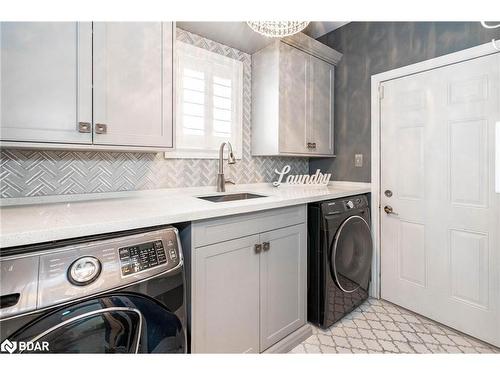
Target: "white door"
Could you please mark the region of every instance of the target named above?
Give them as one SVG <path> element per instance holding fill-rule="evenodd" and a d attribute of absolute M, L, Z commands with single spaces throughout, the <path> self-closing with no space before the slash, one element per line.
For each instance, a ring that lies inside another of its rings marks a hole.
<path fill-rule="evenodd" d="M 260 234 L 260 242 L 263 246 L 260 259 L 260 352 L 265 350 L 302 326 L 306 323 L 307 251 L 306 229 L 305 224 L 301 224 Z"/>
<path fill-rule="evenodd" d="M 500 54 L 494 54 L 385 82 L 383 86 L 384 94 L 381 104 L 381 289 L 383 298 L 461 331 L 500 346 L 500 194 L 495 192 L 495 167 L 498 174 L 499 165 L 495 165 L 495 122 L 500 120 Z M 385 214 L 383 206 L 391 206 L 394 214 Z"/>
<path fill-rule="evenodd" d="M 279 74 L 279 121 L 280 125 L 279 134 L 279 149 L 280 153 L 308 153 L 309 151 L 306 144 L 308 136 L 307 131 L 308 94 L 309 55 L 299 50 L 284 43 L 280 43 Z"/>
<path fill-rule="evenodd" d="M 174 34 L 172 23 L 150 22 L 96 22 L 94 26 L 94 61 L 94 143 L 106 145 L 143 146 L 167 148 L 173 146 L 172 131 L 172 66 L 173 62 L 172 51 Z"/>
<path fill-rule="evenodd" d="M 308 142 L 313 144 L 310 153 L 324 155 L 333 155 L 333 145 L 334 113 L 333 109 L 334 97 L 334 66 L 331 65 L 315 57 L 310 56 L 310 70 L 309 97 L 310 103 L 309 107 L 310 111 L 307 125 L 308 129 Z"/>
<path fill-rule="evenodd" d="M 245 237 L 195 249 L 194 280 L 192 300 L 192 352 L 197 353 L 259 353 L 259 254 L 255 252 L 254 246 L 259 243 L 259 235 Z"/>
<path fill-rule="evenodd" d="M 1 141 L 10 141 L 91 144 L 92 140 L 91 126 L 92 118 L 92 28 L 90 22 L 1 22 L 0 27 L 0 115 Z"/>

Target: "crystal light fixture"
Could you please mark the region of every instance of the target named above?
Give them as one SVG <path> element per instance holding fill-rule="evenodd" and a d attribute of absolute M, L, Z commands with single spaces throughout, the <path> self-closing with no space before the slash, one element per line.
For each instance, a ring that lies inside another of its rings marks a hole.
<path fill-rule="evenodd" d="M 275 37 L 279 38 L 295 34 L 301 31 L 306 28 L 310 21 L 248 21 L 247 23 L 250 28 L 255 31 L 263 35 L 270 37 Z"/>

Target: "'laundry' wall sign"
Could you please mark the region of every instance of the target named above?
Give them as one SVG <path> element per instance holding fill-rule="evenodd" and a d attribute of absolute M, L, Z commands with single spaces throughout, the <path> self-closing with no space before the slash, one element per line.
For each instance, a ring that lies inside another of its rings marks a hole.
<path fill-rule="evenodd" d="M 331 177 L 330 173 L 325 174 L 321 173 L 319 169 L 317 169 L 315 174 L 311 175 L 287 175 L 285 182 L 288 184 L 293 184 L 316 185 L 327 185 Z M 291 168 L 289 165 L 285 165 L 281 171 L 275 169 L 275 173 L 279 175 L 278 180 L 273 182 L 273 186 L 277 187 L 281 185 L 283 181 L 284 176 L 290 172 Z"/>

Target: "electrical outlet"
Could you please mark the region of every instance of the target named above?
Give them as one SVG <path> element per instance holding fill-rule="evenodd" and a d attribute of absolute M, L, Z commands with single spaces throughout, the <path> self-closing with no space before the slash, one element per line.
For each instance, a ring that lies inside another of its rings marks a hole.
<path fill-rule="evenodd" d="M 355 167 L 362 167 L 363 165 L 363 154 L 355 154 Z"/>

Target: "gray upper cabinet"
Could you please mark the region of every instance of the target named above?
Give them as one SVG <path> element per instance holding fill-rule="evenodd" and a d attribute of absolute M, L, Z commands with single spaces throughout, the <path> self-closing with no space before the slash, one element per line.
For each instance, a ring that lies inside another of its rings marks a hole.
<path fill-rule="evenodd" d="M 1 143 L 3 147 L 54 148 L 60 149 L 162 151 L 173 147 L 172 121 L 173 115 L 173 65 L 174 24 L 157 22 L 63 23 L 53 22 L 39 23 L 35 22 L 17 23 L 2 22 L 0 26 L 0 59 L 1 65 L 0 88 L 0 111 Z"/>
<path fill-rule="evenodd" d="M 279 132 L 279 152 L 284 153 L 298 153 L 302 154 L 308 152 L 306 145 L 308 119 L 307 118 L 308 95 L 309 73 L 309 56 L 301 51 L 284 43 L 279 43 L 279 108 L 278 115 L 280 127 Z M 258 126 L 255 124 L 254 131 L 258 131 Z"/>
<path fill-rule="evenodd" d="M 91 124 L 92 120 L 92 27 L 91 23 L 61 22 L 0 22 L 0 141 L 92 144 Z M 79 130 L 79 123 L 83 124 Z"/>
<path fill-rule="evenodd" d="M 312 146 L 308 149 L 311 154 L 326 155 L 334 155 L 333 141 L 334 120 L 334 67 L 330 64 L 318 58 L 311 56 L 309 60 L 310 83 L 309 86 L 309 103 L 310 112 L 309 110 L 307 141 Z"/>
<path fill-rule="evenodd" d="M 304 35 L 300 34 L 271 44 L 252 56 L 252 155 L 325 156 L 334 156 L 333 143 L 334 120 L 333 115 L 334 93 L 334 64 L 339 61 L 342 55 L 336 51 Z"/>
<path fill-rule="evenodd" d="M 94 144 L 169 148 L 173 147 L 172 130 L 172 68 L 173 28 L 171 23 L 151 22 L 96 22 L 94 26 L 94 95 L 93 99 L 94 115 Z"/>

